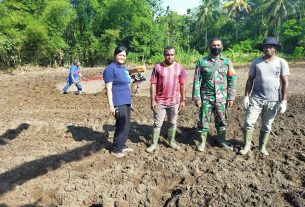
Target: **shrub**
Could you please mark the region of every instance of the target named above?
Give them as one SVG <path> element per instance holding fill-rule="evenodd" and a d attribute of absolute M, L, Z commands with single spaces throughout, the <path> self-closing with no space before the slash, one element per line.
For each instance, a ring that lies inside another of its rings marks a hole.
<path fill-rule="evenodd" d="M 302 59 L 304 56 L 304 47 L 300 46 L 302 47 L 295 47 L 292 55 L 292 58 L 297 59 Z"/>

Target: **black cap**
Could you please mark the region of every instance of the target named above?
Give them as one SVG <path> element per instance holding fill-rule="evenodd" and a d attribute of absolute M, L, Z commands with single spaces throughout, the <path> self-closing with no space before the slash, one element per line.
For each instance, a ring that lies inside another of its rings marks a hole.
<path fill-rule="evenodd" d="M 260 50 L 262 51 L 264 46 L 267 45 L 274 45 L 276 48 L 277 49 L 281 48 L 281 46 L 278 42 L 276 38 L 272 37 L 268 37 L 264 39 L 262 45 L 261 43 Z"/>

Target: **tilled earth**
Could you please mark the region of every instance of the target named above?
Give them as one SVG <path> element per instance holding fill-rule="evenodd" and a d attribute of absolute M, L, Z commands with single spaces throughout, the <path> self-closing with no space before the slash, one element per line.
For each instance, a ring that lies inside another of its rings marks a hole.
<path fill-rule="evenodd" d="M 305 123 L 304 62 L 290 63 L 291 71 L 289 90 L 288 111 L 276 118 L 268 147 L 269 157 L 261 157 L 258 152 L 258 122 L 251 151 L 246 157 L 237 154 L 243 143 L 242 129 L 244 114 L 241 105 L 248 67 L 244 66 L 237 68 L 238 78 L 238 96 L 234 106 L 229 112 L 229 120 L 228 141 L 234 145 L 234 151 L 227 151 L 217 146 L 215 128 L 212 127 L 205 152 L 195 152 L 195 146 L 199 141 L 194 127 L 197 111 L 190 99 L 193 70 L 188 70 L 189 75 L 188 100 L 186 110 L 179 115 L 177 140 L 181 148 L 180 152 L 169 149 L 166 134 L 166 121 L 162 132 L 157 151 L 152 155 L 145 152 L 151 138 L 152 115 L 148 94 L 149 80 L 142 84 L 140 93 L 133 98 L 132 124 L 127 145 L 136 150 L 124 158 L 115 158 L 108 153 L 112 142 L 114 118 L 108 114 L 107 98 L 103 92 L 76 95 L 72 92 L 63 96 L 58 89 L 58 84 L 63 84 L 68 71 L 67 68 L 52 69 L 26 68 L 0 74 L 1 87 L 0 97 L 0 207 L 82 206 L 119 207 L 158 207 L 247 206 L 305 206 Z M 100 75 L 102 69 L 83 68 L 83 74 L 88 77 Z"/>

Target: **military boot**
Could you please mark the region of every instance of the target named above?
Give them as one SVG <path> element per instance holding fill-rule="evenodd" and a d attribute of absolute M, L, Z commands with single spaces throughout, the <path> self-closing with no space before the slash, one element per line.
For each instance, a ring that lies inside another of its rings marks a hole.
<path fill-rule="evenodd" d="M 205 148 L 207 136 L 207 132 L 201 132 L 200 134 L 200 138 L 201 140 L 199 144 L 197 145 L 196 149 L 201 152 L 203 152 Z"/>
<path fill-rule="evenodd" d="M 268 142 L 270 133 L 268 132 L 266 132 L 260 131 L 259 142 L 259 149 L 260 153 L 261 153 L 266 156 L 270 155 L 269 154 L 266 149 L 266 146 Z"/>
<path fill-rule="evenodd" d="M 175 139 L 176 131 L 175 129 L 168 129 L 168 131 L 169 145 L 172 149 L 179 150 L 180 147 L 178 146 Z"/>
<path fill-rule="evenodd" d="M 239 154 L 245 155 L 249 152 L 251 144 L 252 139 L 253 131 L 249 130 L 245 130 L 244 135 L 244 144 L 245 142 L 243 149 L 239 151 L 241 153 Z"/>
<path fill-rule="evenodd" d="M 146 152 L 151 153 L 153 153 L 157 147 L 158 142 L 160 134 L 160 129 L 158 128 L 154 128 L 153 131 L 152 139 L 152 143 L 146 150 Z"/>
<path fill-rule="evenodd" d="M 222 130 L 224 131 L 217 131 L 219 142 L 220 146 L 225 149 L 229 150 L 233 150 L 233 148 L 226 140 L 226 130 Z"/>

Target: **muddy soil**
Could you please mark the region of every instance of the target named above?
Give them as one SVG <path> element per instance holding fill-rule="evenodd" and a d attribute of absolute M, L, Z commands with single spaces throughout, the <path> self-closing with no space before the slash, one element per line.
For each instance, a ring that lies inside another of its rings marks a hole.
<path fill-rule="evenodd" d="M 276 117 L 268 148 L 270 157 L 261 157 L 258 152 L 258 128 L 255 132 L 252 149 L 249 155 L 243 156 L 237 154 L 243 143 L 242 127 L 244 114 L 241 105 L 245 82 L 248 70 L 247 66 L 237 68 L 238 78 L 238 96 L 234 106 L 229 112 L 229 121 L 228 140 L 234 147 L 234 151 L 227 151 L 217 146 L 215 128 L 212 127 L 205 152 L 196 152 L 195 147 L 199 140 L 195 129 L 196 109 L 190 99 L 191 86 L 193 71 L 189 70 L 189 80 L 187 109 L 179 115 L 177 140 L 181 148 L 179 152 L 169 149 L 165 121 L 157 151 L 152 155 L 145 152 L 151 138 L 152 113 L 150 109 L 148 93 L 149 82 L 142 84 L 140 93 L 134 97 L 134 110 L 132 114 L 132 123 L 127 145 L 136 150 L 124 158 L 115 158 L 108 153 L 112 143 L 114 118 L 109 115 L 106 97 L 103 91 L 75 95 L 72 88 L 70 94 L 62 95 L 58 89 L 58 85 L 63 84 L 67 74 L 68 68 L 48 69 L 28 68 L 0 74 L 1 89 L 0 97 L 0 207 L 45 207 L 49 206 L 82 207 L 96 206 L 105 207 L 160 207 L 247 206 L 305 206 L 305 105 L 304 78 L 305 62 L 291 63 L 290 89 L 287 112 Z M 88 77 L 101 75 L 102 68 L 83 68 L 83 74 Z"/>

